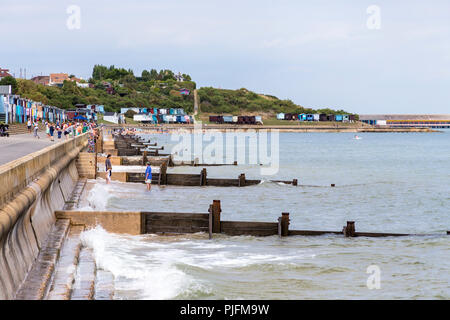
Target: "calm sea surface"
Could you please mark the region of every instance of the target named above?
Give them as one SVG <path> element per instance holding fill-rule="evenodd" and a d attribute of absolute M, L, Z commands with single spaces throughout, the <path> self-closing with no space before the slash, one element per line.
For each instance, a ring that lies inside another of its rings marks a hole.
<path fill-rule="evenodd" d="M 90 206 L 97 209 L 195 212 L 206 212 L 213 199 L 221 199 L 223 220 L 262 221 L 276 222 L 282 212 L 290 212 L 290 229 L 341 230 L 348 220 L 356 220 L 356 230 L 372 232 L 427 233 L 436 235 L 393 238 L 345 238 L 341 236 L 293 237 L 283 238 L 215 235 L 212 241 L 204 234 L 169 237 L 151 235 L 129 236 L 110 234 L 99 227 L 83 233 L 84 242 L 93 248 L 98 266 L 112 272 L 115 277 L 115 299 L 450 299 L 450 236 L 443 235 L 450 229 L 450 130 L 440 133 L 358 133 L 362 139 L 355 141 L 353 133 L 280 133 L 279 140 L 280 160 L 278 173 L 272 176 L 263 176 L 259 165 L 208 167 L 208 177 L 236 178 L 242 172 L 249 179 L 263 179 L 263 183 L 255 186 L 240 188 L 152 186 L 152 191 L 147 193 L 143 184 L 121 183 L 104 184 L 98 181 L 88 196 Z M 367 282 L 372 273 L 367 272 L 370 265 L 380 270 L 380 289 L 368 289 Z M 168 172 L 199 173 L 202 167 L 176 167 Z M 168 147 L 175 144 L 167 133 L 152 137 Z M 301 185 L 297 187 L 272 182 L 268 180 L 291 180 L 296 177 Z"/>

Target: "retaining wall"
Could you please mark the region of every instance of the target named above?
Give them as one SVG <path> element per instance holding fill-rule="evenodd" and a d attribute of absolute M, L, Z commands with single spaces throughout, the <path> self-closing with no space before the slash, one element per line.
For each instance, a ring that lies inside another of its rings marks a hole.
<path fill-rule="evenodd" d="M 50 229 L 55 221 L 54 211 L 62 208 L 66 200 L 68 200 L 78 179 L 78 174 L 75 164 L 75 160 L 79 153 L 87 144 L 87 134 L 80 136 L 31 154 L 0 167 L 0 299 L 14 299 L 16 293 L 26 276 L 48 236 Z"/>

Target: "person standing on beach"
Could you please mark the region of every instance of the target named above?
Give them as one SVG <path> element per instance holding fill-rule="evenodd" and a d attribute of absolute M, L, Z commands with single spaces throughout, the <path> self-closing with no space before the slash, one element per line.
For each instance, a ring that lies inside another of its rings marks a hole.
<path fill-rule="evenodd" d="M 150 162 L 147 162 L 147 166 L 145 174 L 145 182 L 147 185 L 147 190 L 149 191 L 151 190 L 152 174 L 152 169 L 150 165 Z"/>
<path fill-rule="evenodd" d="M 111 154 L 108 154 L 105 162 L 106 174 L 106 183 L 109 184 L 111 180 L 112 167 L 110 158 L 111 156 Z"/>

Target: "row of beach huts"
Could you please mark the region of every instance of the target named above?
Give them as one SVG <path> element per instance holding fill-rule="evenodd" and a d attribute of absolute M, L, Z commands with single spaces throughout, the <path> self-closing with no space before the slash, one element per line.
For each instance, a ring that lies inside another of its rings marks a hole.
<path fill-rule="evenodd" d="M 212 115 L 214 116 L 209 116 L 209 123 L 226 124 L 263 124 L 261 116 L 232 116 Z"/>
<path fill-rule="evenodd" d="M 134 111 L 133 120 L 138 122 L 154 124 L 167 123 L 174 123 L 189 124 L 194 122 L 192 117 L 186 114 L 183 108 L 122 108 L 120 113 L 125 114 L 129 110 Z"/>
<path fill-rule="evenodd" d="M 347 122 L 355 122 L 355 115 L 349 114 L 304 114 L 284 113 L 277 113 L 277 120 L 286 120 L 309 121 L 326 121 Z"/>

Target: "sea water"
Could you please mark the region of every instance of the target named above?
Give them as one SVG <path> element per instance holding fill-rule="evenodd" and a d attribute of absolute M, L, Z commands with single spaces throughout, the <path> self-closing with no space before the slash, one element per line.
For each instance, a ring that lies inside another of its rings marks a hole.
<path fill-rule="evenodd" d="M 214 199 L 221 200 L 222 220 L 276 222 L 282 212 L 290 212 L 290 229 L 321 230 L 341 230 L 348 220 L 356 221 L 356 231 L 433 234 L 428 236 L 417 236 L 378 238 L 346 238 L 334 235 L 312 237 L 292 236 L 288 238 L 214 235 L 212 241 L 203 233 L 170 237 L 151 235 L 134 236 L 111 234 L 98 227 L 84 232 L 82 236 L 85 244 L 93 248 L 98 267 L 112 272 L 115 278 L 115 299 L 450 299 L 450 236 L 444 235 L 450 228 L 450 131 L 436 133 L 359 133 L 361 140 L 354 140 L 354 133 L 279 133 L 279 170 L 274 176 L 262 176 L 259 164 L 245 164 L 234 166 L 207 167 L 208 177 L 237 178 L 241 172 L 249 179 L 262 179 L 262 184 L 243 188 L 154 186 L 149 193 L 142 184 L 112 182 L 109 186 L 98 180 L 87 196 L 89 206 L 97 210 L 129 210 L 195 212 L 206 212 Z M 169 148 L 175 144 L 167 133 L 150 136 Z M 199 173 L 202 167 L 175 167 L 168 172 Z M 274 180 L 289 180 L 298 179 L 299 187 L 269 181 Z"/>

